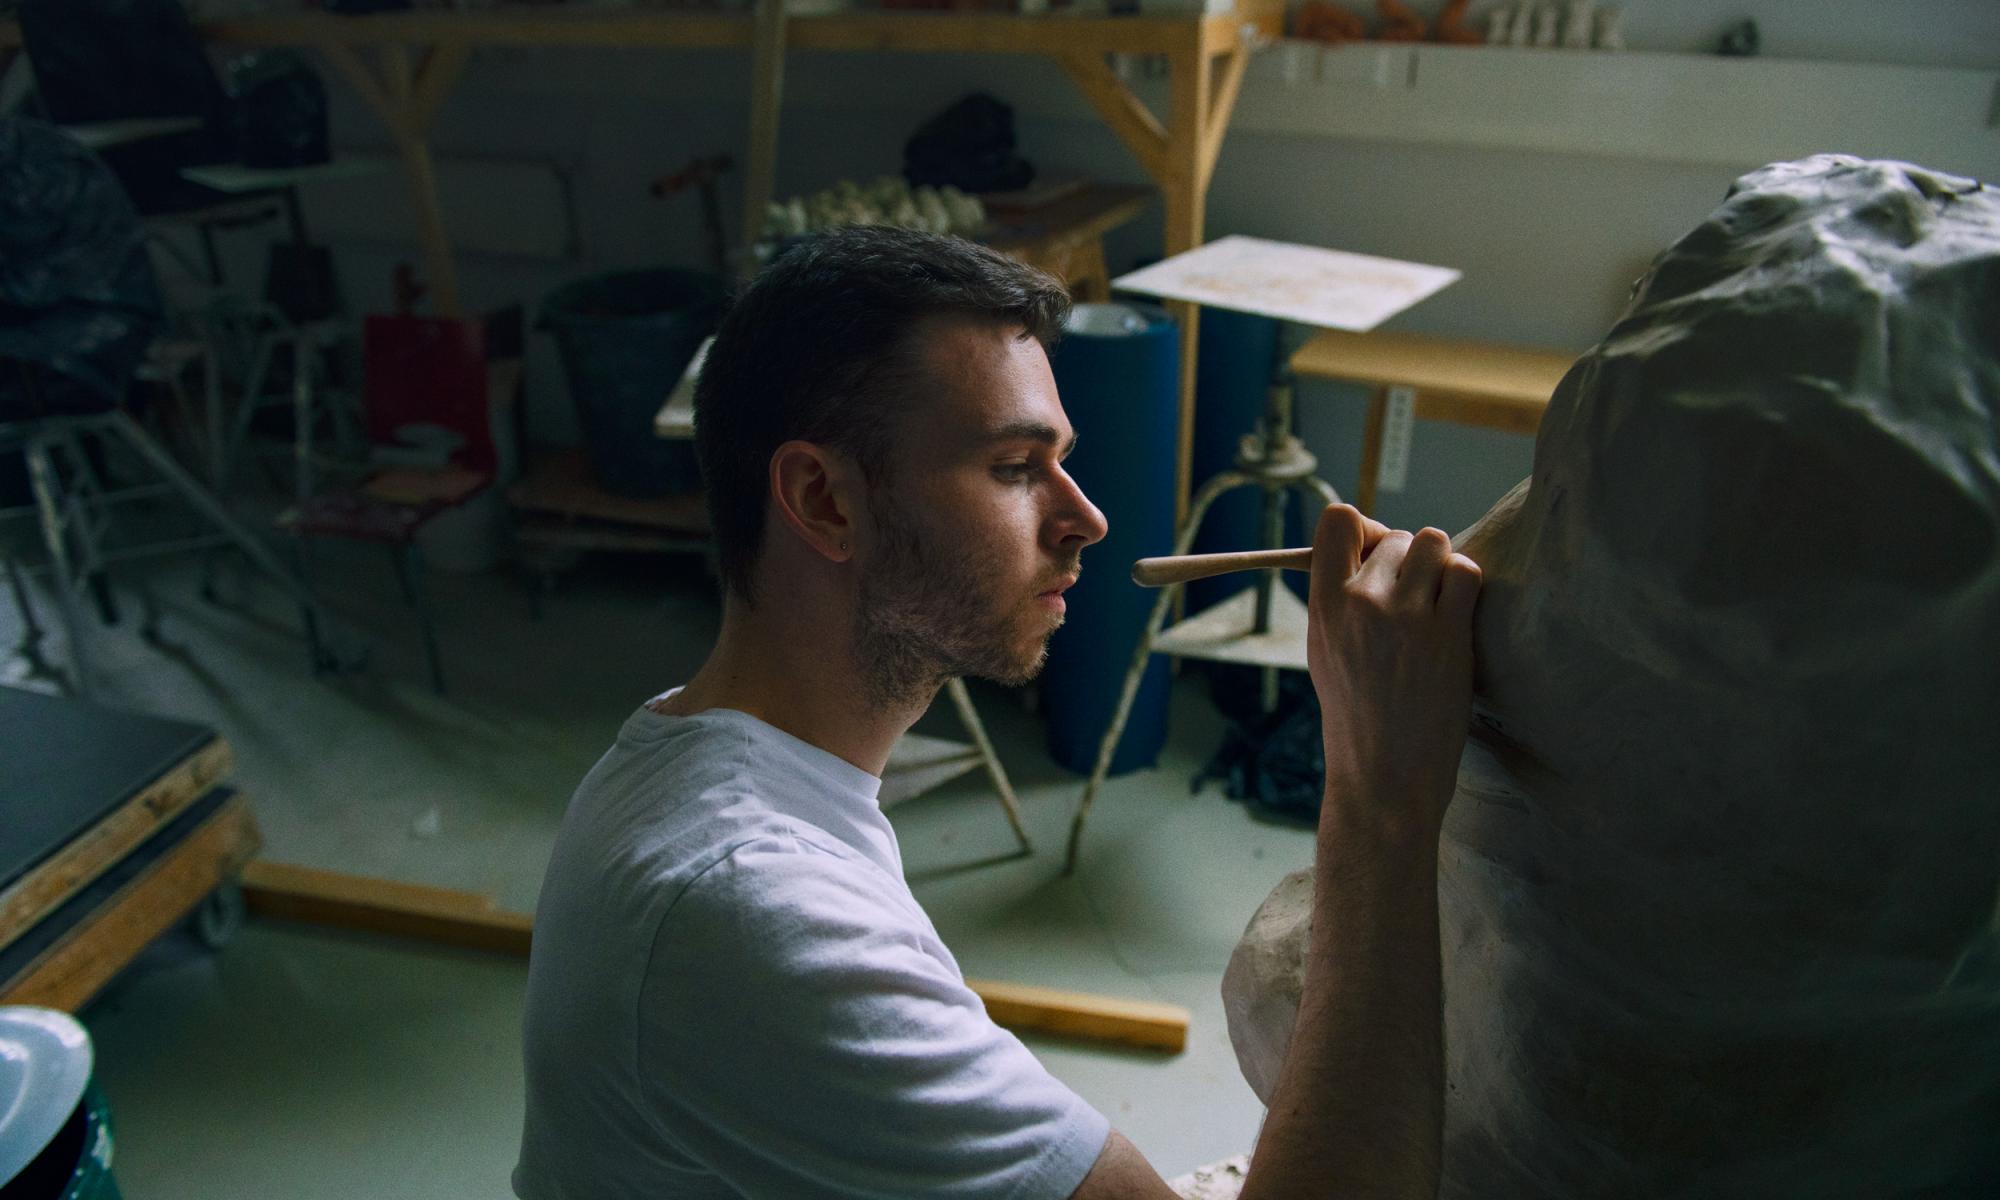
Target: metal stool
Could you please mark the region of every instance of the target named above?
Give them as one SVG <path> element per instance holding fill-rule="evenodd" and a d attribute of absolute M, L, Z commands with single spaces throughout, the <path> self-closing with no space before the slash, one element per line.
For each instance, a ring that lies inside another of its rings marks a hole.
<path fill-rule="evenodd" d="M 1073 873 L 1088 812 L 1105 780 L 1151 654 L 1158 652 L 1184 657 L 1252 663 L 1261 669 L 1261 705 L 1267 713 L 1276 707 L 1279 668 L 1303 668 L 1303 607 L 1279 581 L 1277 569 L 1257 572 L 1255 589 L 1162 633 L 1165 617 L 1185 584 L 1173 584 L 1161 589 L 1135 651 L 1116 706 L 1073 821 L 1065 859 L 1064 874 Z M 1293 383 L 1290 369 L 1280 367 L 1268 392 L 1264 415 L 1256 431 L 1242 439 L 1233 470 L 1216 475 L 1199 489 L 1174 540 L 1172 554 L 1188 554 L 1206 512 L 1219 497 L 1238 488 L 1255 487 L 1263 490 L 1262 547 L 1270 550 L 1283 547 L 1286 493 L 1295 489 L 1317 504 L 1330 505 L 1342 502 L 1334 488 L 1316 476 L 1317 460 L 1292 433 Z"/>

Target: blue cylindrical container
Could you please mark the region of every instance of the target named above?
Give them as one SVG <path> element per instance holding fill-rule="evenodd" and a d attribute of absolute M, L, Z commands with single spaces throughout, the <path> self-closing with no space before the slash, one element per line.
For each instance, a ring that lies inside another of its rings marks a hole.
<path fill-rule="evenodd" d="M 1051 363 L 1062 401 L 1080 441 L 1066 468 L 1109 520 L 1106 539 L 1085 552 L 1082 579 L 1068 594 L 1068 619 L 1052 640 L 1041 689 L 1052 758 L 1073 772 L 1090 772 L 1156 593 L 1133 585 L 1128 574 L 1134 559 L 1168 553 L 1172 547 L 1179 374 L 1179 328 L 1162 310 L 1131 304 L 1079 304 Z M 1165 659 L 1156 656 L 1148 666 L 1111 767 L 1112 775 L 1155 764 L 1166 737 L 1169 676 Z"/>

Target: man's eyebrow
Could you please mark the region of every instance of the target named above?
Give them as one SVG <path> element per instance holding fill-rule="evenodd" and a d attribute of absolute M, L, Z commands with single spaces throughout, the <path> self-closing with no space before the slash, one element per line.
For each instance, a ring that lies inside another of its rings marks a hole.
<path fill-rule="evenodd" d="M 1078 435 L 1073 429 L 1065 444 L 1055 427 L 1039 422 L 1026 421 L 1011 423 L 992 428 L 980 435 L 983 442 L 1034 441 L 1053 446 L 1061 443 L 1060 457 L 1066 458 L 1074 451 L 1079 439 Z"/>

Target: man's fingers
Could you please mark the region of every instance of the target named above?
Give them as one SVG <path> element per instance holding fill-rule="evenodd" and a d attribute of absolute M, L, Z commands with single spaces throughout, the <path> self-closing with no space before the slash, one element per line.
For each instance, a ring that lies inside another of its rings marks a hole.
<path fill-rule="evenodd" d="M 1483 574 L 1478 564 L 1464 554 L 1452 553 L 1444 562 L 1441 572 L 1438 605 L 1441 613 L 1454 620 L 1468 620 L 1482 584 Z"/>
<path fill-rule="evenodd" d="M 1313 586 L 1317 591 L 1323 579 L 1327 587 L 1338 587 L 1359 569 L 1364 554 L 1381 535 L 1369 538 L 1368 521 L 1351 505 L 1328 505 L 1323 511 L 1315 533 L 1313 556 Z"/>
<path fill-rule="evenodd" d="M 1414 536 L 1398 576 L 1397 597 L 1411 607 L 1421 607 L 1427 610 L 1435 603 L 1439 590 L 1440 577 L 1445 563 L 1451 552 L 1450 536 L 1435 528 L 1425 527 Z"/>
<path fill-rule="evenodd" d="M 1394 594 L 1397 578 L 1401 573 L 1414 536 L 1405 531 L 1391 530 L 1383 536 L 1368 556 L 1357 575 L 1357 581 L 1365 588 L 1385 600 Z"/>

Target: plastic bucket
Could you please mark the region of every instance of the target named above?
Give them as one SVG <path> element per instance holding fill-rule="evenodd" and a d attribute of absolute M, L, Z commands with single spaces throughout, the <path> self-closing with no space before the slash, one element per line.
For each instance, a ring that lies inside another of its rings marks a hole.
<path fill-rule="evenodd" d="M 555 338 L 595 478 L 607 492 L 632 498 L 691 493 L 701 486 L 692 444 L 658 438 L 652 420 L 704 338 L 714 330 L 724 293 L 722 283 L 711 275 L 691 271 L 658 269 L 605 274 L 575 281 L 544 297 L 537 324 Z"/>
<path fill-rule="evenodd" d="M 1172 546 L 1179 373 L 1179 327 L 1160 310 L 1128 304 L 1079 304 L 1050 363 L 1064 407 L 1079 436 L 1078 448 L 1065 467 L 1106 516 L 1110 527 L 1105 539 L 1085 552 L 1082 579 L 1068 595 L 1069 617 L 1051 640 L 1041 688 L 1051 757 L 1078 774 L 1091 771 L 1156 593 L 1132 585 L 1127 574 L 1134 558 L 1168 553 Z M 1147 668 L 1109 770 L 1115 775 L 1155 764 L 1166 737 L 1169 683 L 1166 658 L 1155 655 Z"/>

